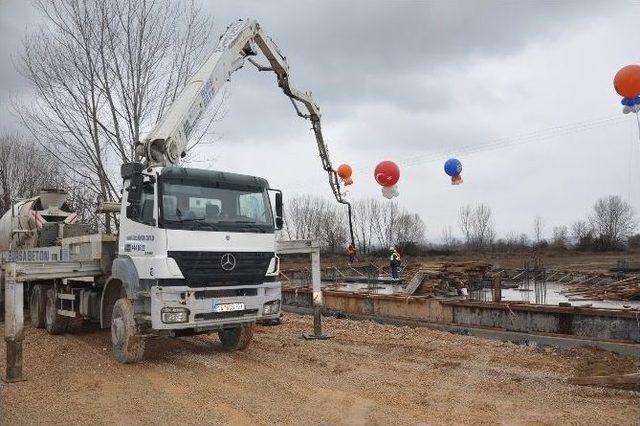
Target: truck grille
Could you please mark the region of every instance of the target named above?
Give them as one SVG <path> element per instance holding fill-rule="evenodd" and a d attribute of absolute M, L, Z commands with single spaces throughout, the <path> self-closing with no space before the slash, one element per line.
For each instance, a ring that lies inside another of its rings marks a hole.
<path fill-rule="evenodd" d="M 184 277 L 187 285 L 191 287 L 204 287 L 260 284 L 265 281 L 265 277 L 270 261 L 274 257 L 274 252 L 203 252 L 181 251 L 169 251 L 168 256 L 174 258 Z M 232 268 L 229 261 L 235 259 L 235 263 Z M 186 284 L 182 280 L 181 285 Z M 227 270 L 223 269 L 224 264 Z"/>

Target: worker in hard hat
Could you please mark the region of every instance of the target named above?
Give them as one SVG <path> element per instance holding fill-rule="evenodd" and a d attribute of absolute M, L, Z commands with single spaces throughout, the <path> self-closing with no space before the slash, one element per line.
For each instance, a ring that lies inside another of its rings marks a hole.
<path fill-rule="evenodd" d="M 349 263 L 353 263 L 355 261 L 356 251 L 355 244 L 351 242 L 346 251 L 347 255 L 348 255 Z"/>
<path fill-rule="evenodd" d="M 396 251 L 395 247 L 391 247 L 390 252 L 390 265 L 391 275 L 393 279 L 399 279 L 400 256 L 398 252 Z"/>

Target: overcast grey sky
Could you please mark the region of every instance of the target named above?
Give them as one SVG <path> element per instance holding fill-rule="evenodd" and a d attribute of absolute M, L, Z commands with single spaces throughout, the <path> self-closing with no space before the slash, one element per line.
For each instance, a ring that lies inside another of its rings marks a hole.
<path fill-rule="evenodd" d="M 585 216 L 597 197 L 619 193 L 640 213 L 640 145 L 636 123 L 622 114 L 618 96 L 612 88 L 612 77 L 622 65 L 640 62 L 639 2 L 349 1 L 292 1 L 201 1 L 203 8 L 214 17 L 214 32 L 219 35 L 232 19 L 255 16 L 289 59 L 294 86 L 312 91 L 323 113 L 323 127 L 335 167 L 342 162 L 353 164 L 355 183 L 349 190 L 351 198 L 382 197 L 372 171 L 379 160 L 395 160 L 401 167 L 398 203 L 423 216 L 430 239 L 438 239 L 443 226 L 450 225 L 457 231 L 457 210 L 464 203 L 486 202 L 493 208 L 497 230 L 501 235 L 509 231 L 531 233 L 534 215 L 543 217 L 547 236 L 553 227 Z M 204 156 L 215 157 L 212 168 L 262 176 L 288 194 L 307 192 L 331 195 L 308 123 L 298 118 L 270 75 L 246 67 L 231 78 L 225 117 L 216 130 L 219 142 L 201 148 Z M 28 1 L 0 0 L 0 129 L 14 129 L 14 120 L 7 112 L 8 98 L 28 92 L 28 87 L 13 68 L 11 57 L 19 50 L 22 37 L 38 19 Z M 462 160 L 464 184 L 452 187 L 442 169 L 445 158 L 455 156 Z M 511 142 L 496 146 L 495 141 L 506 140 Z"/>

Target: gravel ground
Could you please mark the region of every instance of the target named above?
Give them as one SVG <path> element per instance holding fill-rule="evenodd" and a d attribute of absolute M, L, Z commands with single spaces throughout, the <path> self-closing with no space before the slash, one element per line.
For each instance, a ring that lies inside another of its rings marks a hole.
<path fill-rule="evenodd" d="M 288 314 L 280 327 L 257 327 L 253 343 L 245 352 L 225 353 L 216 338 L 207 336 L 149 341 L 144 361 L 136 365 L 120 365 L 111 357 L 109 332 L 96 331 L 73 335 L 51 336 L 42 330 L 26 327 L 25 354 L 26 382 L 1 386 L 1 424 L 198 424 L 212 423 L 251 424 L 482 424 L 486 423 L 585 424 L 638 424 L 640 420 L 640 392 L 568 385 L 565 381 L 568 376 L 637 371 L 640 367 L 637 361 L 589 349 L 564 352 L 520 346 L 424 329 L 415 329 L 329 318 L 324 321 L 325 329 L 336 337 L 328 341 L 305 341 L 300 338 L 302 332 L 311 330 L 311 318 Z M 3 361 L 5 349 L 2 345 L 0 352 Z"/>

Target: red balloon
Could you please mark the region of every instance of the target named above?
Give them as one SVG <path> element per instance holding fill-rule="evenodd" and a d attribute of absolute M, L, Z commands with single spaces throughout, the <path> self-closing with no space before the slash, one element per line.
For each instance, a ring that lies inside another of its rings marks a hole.
<path fill-rule="evenodd" d="M 625 98 L 637 98 L 640 94 L 640 65 L 629 65 L 620 69 L 616 74 L 614 78 L 614 87 L 618 94 Z"/>
<path fill-rule="evenodd" d="M 400 177 L 400 171 L 398 166 L 394 162 L 390 161 L 381 161 L 375 168 L 374 172 L 374 176 L 376 180 L 381 186 L 386 187 L 390 187 L 396 184 Z"/>

